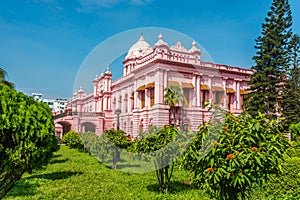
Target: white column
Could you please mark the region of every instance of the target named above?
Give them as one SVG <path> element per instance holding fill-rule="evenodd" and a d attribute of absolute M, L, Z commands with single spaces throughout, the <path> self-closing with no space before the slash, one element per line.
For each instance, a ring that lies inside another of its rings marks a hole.
<path fill-rule="evenodd" d="M 212 80 L 211 80 L 213 76 L 209 76 L 208 80 L 209 90 L 209 100 L 211 104 L 212 102 Z"/>
<path fill-rule="evenodd" d="M 163 72 L 158 70 L 157 72 L 156 70 L 155 79 L 155 103 L 159 104 L 163 104 L 164 90 L 164 76 Z"/>
<path fill-rule="evenodd" d="M 111 97 L 109 97 L 108 100 L 108 106 L 107 104 L 108 110 L 111 110 Z"/>
<path fill-rule="evenodd" d="M 104 98 L 102 98 L 98 100 L 98 107 L 97 105 L 99 112 L 101 112 L 103 111 L 102 105 L 101 107 L 103 99 Z"/>
<path fill-rule="evenodd" d="M 103 100 L 104 101 L 103 104 L 103 111 L 106 110 L 107 110 L 107 97 L 104 97 Z"/>
<path fill-rule="evenodd" d="M 236 110 L 237 106 L 236 107 L 237 101 L 237 93 L 236 93 L 234 99 L 233 105 L 233 109 Z M 235 79 L 233 82 L 233 87 L 235 91 L 237 92 L 237 84 Z"/>
<path fill-rule="evenodd" d="M 132 108 L 131 107 L 131 93 L 133 92 L 130 91 L 126 94 L 128 94 L 127 99 L 127 100 L 128 114 L 130 112 Z M 128 125 L 128 127 L 129 127 L 129 126 Z"/>
<path fill-rule="evenodd" d="M 241 104 L 240 99 L 240 80 L 237 80 L 237 88 L 236 92 L 237 96 L 237 109 L 240 110 L 241 108 L 241 106 L 240 102 Z"/>
<path fill-rule="evenodd" d="M 196 88 L 197 82 L 197 76 L 195 73 L 192 78 L 192 84 L 193 84 L 195 88 L 193 90 L 194 94 L 193 92 L 192 99 L 192 107 L 196 107 L 197 105 L 196 101 L 197 103 L 197 86 Z"/>
<path fill-rule="evenodd" d="M 222 81 L 224 91 L 224 95 L 223 106 L 224 109 L 227 109 L 227 100 L 226 85 L 226 80 L 224 77 Z"/>
<path fill-rule="evenodd" d="M 145 106 L 146 108 L 150 108 L 150 102 L 149 93 L 149 89 L 147 89 L 149 88 L 145 89 Z"/>
<path fill-rule="evenodd" d="M 134 109 L 137 109 L 138 107 L 138 92 L 136 91 L 137 89 L 137 80 L 135 80 L 134 83 Z"/>
<path fill-rule="evenodd" d="M 164 76 L 163 85 L 163 89 L 167 87 L 168 85 L 168 70 L 164 71 Z M 162 93 L 165 94 L 165 93 L 166 92 Z"/>
<path fill-rule="evenodd" d="M 200 75 L 198 75 L 196 81 L 196 93 L 197 91 L 196 95 L 197 99 L 196 97 L 196 106 L 199 107 L 201 106 L 201 96 L 200 83 L 201 79 L 200 81 L 201 78 Z"/>

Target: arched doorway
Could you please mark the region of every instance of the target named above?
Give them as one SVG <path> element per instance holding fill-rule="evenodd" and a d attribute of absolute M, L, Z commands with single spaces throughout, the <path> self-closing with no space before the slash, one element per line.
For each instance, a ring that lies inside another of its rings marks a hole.
<path fill-rule="evenodd" d="M 82 123 L 81 124 L 81 128 L 82 132 L 91 132 L 95 133 L 96 131 L 96 125 L 92 124 L 94 123 L 88 122 L 84 122 Z"/>
<path fill-rule="evenodd" d="M 58 122 L 56 123 L 62 127 L 56 126 L 54 127 L 57 129 L 58 128 L 61 130 L 57 130 L 59 131 L 55 130 L 57 133 L 57 136 L 61 139 L 65 133 L 69 132 L 70 130 L 71 132 L 71 124 L 69 122 L 63 121 Z"/>

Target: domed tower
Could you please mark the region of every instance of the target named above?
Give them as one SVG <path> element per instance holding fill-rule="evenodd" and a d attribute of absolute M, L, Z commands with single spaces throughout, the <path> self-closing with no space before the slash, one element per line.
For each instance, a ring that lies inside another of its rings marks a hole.
<path fill-rule="evenodd" d="M 201 59 L 201 54 L 202 54 L 201 50 L 196 47 L 196 43 L 194 40 L 192 43 L 192 47 L 189 51 L 194 57 L 196 63 L 198 63 Z"/>
<path fill-rule="evenodd" d="M 138 58 L 152 52 L 153 50 L 151 46 L 149 44 L 144 38 L 142 34 L 139 39 L 136 43 L 132 45 L 127 54 L 123 62 L 124 66 L 124 71 L 123 75 L 125 76 L 135 69 L 136 61 Z"/>

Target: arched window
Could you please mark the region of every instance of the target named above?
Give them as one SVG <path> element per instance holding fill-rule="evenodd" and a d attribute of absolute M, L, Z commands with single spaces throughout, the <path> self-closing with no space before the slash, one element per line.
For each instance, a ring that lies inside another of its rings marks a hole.
<path fill-rule="evenodd" d="M 131 112 L 134 108 L 134 92 L 132 92 L 130 98 L 131 104 L 130 102 L 131 107 L 130 105 Z"/>
<path fill-rule="evenodd" d="M 124 105 L 125 111 L 123 112 L 127 113 L 128 111 L 128 95 L 126 92 L 124 99 Z"/>

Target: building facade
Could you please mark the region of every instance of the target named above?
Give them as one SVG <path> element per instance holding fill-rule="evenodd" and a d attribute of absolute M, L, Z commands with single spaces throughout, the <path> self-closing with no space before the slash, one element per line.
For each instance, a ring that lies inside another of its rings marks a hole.
<path fill-rule="evenodd" d="M 123 62 L 123 76 L 115 81 L 112 81 L 112 74 L 109 68 L 100 76 L 96 76 L 93 82 L 93 93 L 87 95 L 82 88 L 75 92 L 70 102 L 69 102 L 65 116 L 55 117 L 55 121 L 63 126 L 64 118 L 68 117 L 69 128 L 79 132 L 90 131 L 95 131 L 98 135 L 107 129 L 117 128 L 117 125 L 128 134 L 135 136 L 148 130 L 149 125 L 162 126 L 169 124 L 169 106 L 164 103 L 165 88 L 170 85 L 177 85 L 181 87 L 184 98 L 184 103 L 176 106 L 176 122 L 171 116 L 171 123 L 178 125 L 183 125 L 193 130 L 197 129 L 199 125 L 210 118 L 211 114 L 204 106 L 207 102 L 214 104 L 218 104 L 227 110 L 235 114 L 240 114 L 243 108 L 244 96 L 247 92 L 248 87 L 247 83 L 254 71 L 253 70 L 201 61 L 201 51 L 197 47 L 195 41 L 188 50 L 178 42 L 176 45 L 170 46 L 163 40 L 163 36 L 160 34 L 157 41 L 153 47 L 146 42 L 143 36 L 130 48 Z M 116 114 L 116 109 L 120 110 L 120 114 Z"/>

